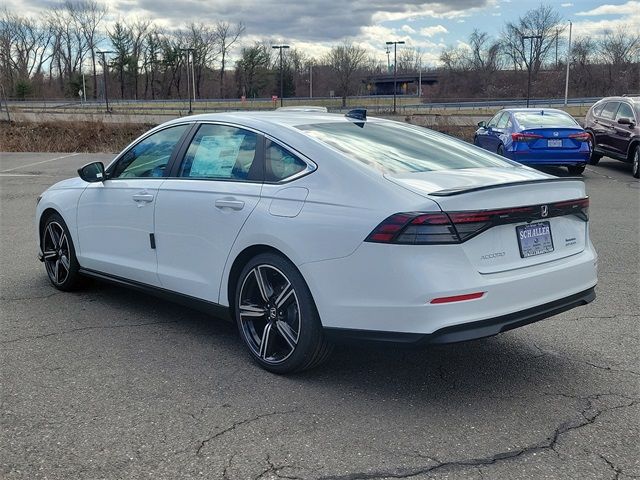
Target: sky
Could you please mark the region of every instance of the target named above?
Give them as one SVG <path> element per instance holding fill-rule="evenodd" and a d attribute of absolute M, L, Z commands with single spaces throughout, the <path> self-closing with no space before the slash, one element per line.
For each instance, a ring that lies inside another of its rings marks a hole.
<path fill-rule="evenodd" d="M 335 44 L 350 41 L 366 48 L 380 59 L 386 61 L 385 41 L 404 40 L 408 46 L 420 48 L 423 54 L 423 62 L 428 65 L 436 65 L 441 51 L 444 47 L 463 45 L 472 31 L 477 28 L 497 38 L 505 22 L 515 21 L 528 10 L 536 8 L 541 4 L 540 0 L 321 0 L 293 1 L 271 0 L 105 0 L 110 10 L 110 21 L 120 18 L 131 19 L 137 17 L 151 19 L 158 24 L 171 28 L 194 21 L 214 22 L 218 20 L 244 23 L 247 29 L 242 42 L 248 45 L 255 41 L 268 40 L 291 45 L 312 56 L 319 57 Z M 598 36 L 608 29 L 627 28 L 636 33 L 640 31 L 640 0 L 557 0 L 544 2 L 555 7 L 566 22 L 573 21 L 573 36 Z M 12 12 L 26 14 L 35 14 L 55 4 L 57 0 L 2 0 Z"/>

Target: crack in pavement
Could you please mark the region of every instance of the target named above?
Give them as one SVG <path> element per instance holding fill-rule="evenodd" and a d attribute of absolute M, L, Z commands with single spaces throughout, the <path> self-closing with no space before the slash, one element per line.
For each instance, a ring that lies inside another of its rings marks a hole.
<path fill-rule="evenodd" d="M 230 426 L 224 429 L 201 441 L 196 451 L 196 455 L 201 455 L 201 451 L 206 445 L 206 444 L 227 433 L 234 430 L 238 427 L 245 424 L 254 422 L 267 417 L 278 415 L 283 415 L 296 412 L 292 410 L 290 411 L 277 412 L 272 412 L 255 416 L 248 419 L 246 419 L 235 422 Z"/>
<path fill-rule="evenodd" d="M 4 345 L 27 340 L 34 340 L 80 332 L 90 330 L 111 329 L 140 327 L 147 326 L 156 325 L 178 323 L 174 320 L 172 321 L 163 321 L 132 324 L 113 325 L 95 326 L 91 326 L 83 327 L 67 330 L 32 336 L 26 336 L 0 342 L 0 345 Z"/>
<path fill-rule="evenodd" d="M 635 399 L 628 403 L 607 408 L 598 409 L 592 414 L 587 413 L 593 409 L 593 397 L 587 397 L 587 406 L 580 413 L 582 420 L 567 421 L 560 424 L 551 435 L 544 440 L 522 448 L 500 452 L 489 456 L 467 459 L 446 461 L 430 466 L 407 470 L 360 472 L 343 475 L 334 475 L 324 476 L 319 480 L 369 480 L 385 478 L 409 478 L 430 473 L 439 470 L 462 470 L 470 468 L 478 469 L 482 466 L 489 466 L 500 462 L 513 460 L 533 454 L 555 449 L 560 437 L 565 434 L 592 424 L 604 413 L 618 409 L 632 407 L 640 404 L 640 399 Z"/>
<path fill-rule="evenodd" d="M 293 468 L 296 466 L 287 464 L 281 465 L 275 465 L 271 460 L 269 455 L 267 453 L 266 461 L 268 465 L 268 468 L 262 471 L 258 476 L 254 477 L 254 480 L 258 480 L 262 478 L 269 473 L 274 475 L 278 478 L 293 480 L 302 480 L 301 477 L 285 475 L 279 472 L 285 468 Z"/>
<path fill-rule="evenodd" d="M 567 360 L 571 362 L 580 363 L 602 370 L 614 372 L 618 372 L 631 374 L 636 376 L 640 376 L 640 372 L 636 372 L 635 370 L 620 368 L 616 368 L 611 366 L 605 365 L 601 365 L 593 363 L 587 360 L 583 360 L 574 358 L 555 352 L 543 349 L 537 345 L 538 344 L 533 343 L 534 347 L 543 355 L 553 356 Z M 533 358 L 537 358 L 537 356 Z"/>

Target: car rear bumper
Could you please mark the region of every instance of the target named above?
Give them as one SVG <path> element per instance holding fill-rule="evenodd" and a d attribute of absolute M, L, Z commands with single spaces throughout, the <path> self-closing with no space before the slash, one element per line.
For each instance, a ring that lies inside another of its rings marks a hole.
<path fill-rule="evenodd" d="M 310 288 L 324 327 L 333 328 L 427 335 L 442 331 L 447 328 L 467 329 L 467 325 L 483 321 L 491 322 L 498 318 L 508 319 L 515 315 L 514 325 L 518 326 L 521 313 L 570 298 L 592 289 L 597 284 L 597 254 L 588 240 L 583 251 L 561 258 L 526 267 L 493 273 L 480 273 L 460 245 L 391 245 L 364 243 L 351 255 L 343 258 L 304 264 L 299 267 Z M 444 303 L 431 303 L 434 299 L 475 293 L 484 292 L 480 298 Z"/>
<path fill-rule="evenodd" d="M 325 333 L 331 339 L 340 341 L 349 340 L 368 342 L 375 342 L 398 343 L 413 345 L 442 344 L 461 342 L 493 336 L 506 331 L 536 322 L 561 313 L 579 306 L 586 305 L 595 299 L 595 286 L 585 291 L 545 304 L 517 312 L 489 319 L 441 328 L 430 334 L 425 334 L 349 329 L 325 327 Z"/>
<path fill-rule="evenodd" d="M 508 158 L 517 162 L 528 165 L 582 165 L 588 163 L 590 156 L 590 151 L 554 152 L 543 152 L 521 151 L 507 151 L 506 154 Z"/>

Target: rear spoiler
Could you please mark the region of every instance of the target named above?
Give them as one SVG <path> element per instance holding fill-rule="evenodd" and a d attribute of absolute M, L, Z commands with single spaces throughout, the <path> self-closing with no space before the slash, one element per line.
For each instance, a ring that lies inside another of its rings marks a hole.
<path fill-rule="evenodd" d="M 452 196 L 479 191 L 488 190 L 498 188 L 524 185 L 531 184 L 545 183 L 569 181 L 578 181 L 583 182 L 582 177 L 561 177 L 557 178 L 539 179 L 513 182 L 508 182 L 489 185 L 470 187 L 457 187 L 436 191 L 430 193 L 427 195 L 443 197 Z"/>

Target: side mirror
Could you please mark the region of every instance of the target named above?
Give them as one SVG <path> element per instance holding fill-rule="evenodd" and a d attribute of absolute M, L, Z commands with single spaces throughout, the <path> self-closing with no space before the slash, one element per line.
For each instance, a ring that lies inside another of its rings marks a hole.
<path fill-rule="evenodd" d="M 632 119 L 631 118 L 623 117 L 621 118 L 619 118 L 617 122 L 618 124 L 627 125 L 634 125 L 634 123 Z"/>
<path fill-rule="evenodd" d="M 481 128 L 486 128 L 486 123 L 485 121 L 481 121 L 477 123 L 477 126 Z"/>
<path fill-rule="evenodd" d="M 81 179 L 87 182 L 93 183 L 97 182 L 101 182 L 105 180 L 105 173 L 104 166 L 102 162 L 92 162 L 78 169 L 78 173 Z"/>

